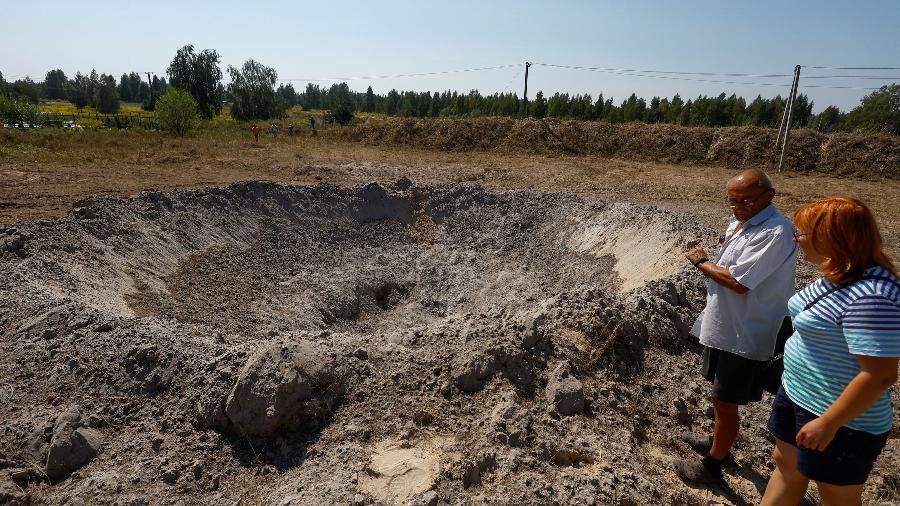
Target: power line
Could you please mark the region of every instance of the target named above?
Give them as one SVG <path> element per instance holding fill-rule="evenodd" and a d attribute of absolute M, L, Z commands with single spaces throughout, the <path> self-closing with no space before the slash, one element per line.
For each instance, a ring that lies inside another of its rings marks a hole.
<path fill-rule="evenodd" d="M 855 79 L 878 80 L 900 80 L 900 76 L 877 76 L 855 75 L 828 75 L 820 76 L 812 75 L 808 75 L 803 77 L 806 79 L 831 79 L 835 78 L 840 79 Z"/>
<path fill-rule="evenodd" d="M 547 63 L 533 63 L 533 65 L 537 65 L 549 67 L 563 68 L 577 70 L 584 70 L 602 72 L 619 72 L 673 75 L 717 76 L 726 77 L 745 77 L 768 78 L 778 78 L 791 77 L 793 74 L 766 74 L 732 73 L 702 72 L 650 70 L 642 69 L 627 69 L 600 67 L 579 66 Z"/>
<path fill-rule="evenodd" d="M 533 63 L 541 66 L 598 72 L 629 77 L 637 77 L 711 83 L 756 86 L 790 87 L 790 84 L 780 83 L 749 82 L 741 81 L 679 77 L 685 75 L 716 76 L 732 76 L 766 78 L 783 77 L 789 77 L 789 74 L 758 74 L 699 72 L 673 71 L 640 70 L 615 69 L 600 67 L 593 67 L 553 64 L 540 63 Z M 832 86 L 820 85 L 802 85 L 806 88 L 839 89 L 874 90 L 880 89 L 877 87 Z"/>
<path fill-rule="evenodd" d="M 451 74 L 504 69 L 525 66 L 521 63 L 513 64 L 472 68 L 429 72 L 417 73 L 396 74 L 369 76 L 343 77 L 297 78 L 288 78 L 278 79 L 278 81 L 340 81 L 371 80 L 416 77 L 434 76 Z"/>
<path fill-rule="evenodd" d="M 817 66 L 801 65 L 802 68 L 816 69 L 839 70 L 900 70 L 900 67 L 843 67 L 821 66 Z"/>

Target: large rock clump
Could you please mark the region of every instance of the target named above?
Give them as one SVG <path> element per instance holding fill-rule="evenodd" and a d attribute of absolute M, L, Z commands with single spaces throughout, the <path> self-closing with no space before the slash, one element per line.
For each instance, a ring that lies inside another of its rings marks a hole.
<path fill-rule="evenodd" d="M 335 356 L 314 343 L 306 342 L 290 343 L 271 343 L 264 346 L 251 356 L 241 370 L 234 386 L 228 396 L 225 405 L 225 414 L 231 427 L 241 433 L 252 435 L 267 436 L 278 430 L 301 430 L 313 428 L 326 420 L 343 394 L 346 386 L 336 364 Z"/>
<path fill-rule="evenodd" d="M 82 426 L 82 416 L 77 406 L 74 406 L 59 416 L 54 427 L 47 457 L 45 473 L 51 479 L 63 478 L 84 465 L 96 456 L 100 446 L 100 439 L 99 434 L 96 430 Z"/>
<path fill-rule="evenodd" d="M 574 415 L 583 412 L 585 405 L 585 400 L 582 382 L 572 374 L 570 365 L 565 361 L 555 368 L 551 375 L 546 388 L 546 396 L 547 400 L 560 415 L 567 416 Z"/>

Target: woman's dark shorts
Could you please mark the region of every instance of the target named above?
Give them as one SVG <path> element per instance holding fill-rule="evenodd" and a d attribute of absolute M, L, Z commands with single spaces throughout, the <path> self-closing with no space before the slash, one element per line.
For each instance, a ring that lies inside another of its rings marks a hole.
<path fill-rule="evenodd" d="M 787 396 L 782 386 L 774 399 L 768 427 L 772 435 L 776 438 L 797 447 L 797 468 L 800 473 L 811 480 L 837 486 L 859 485 L 865 482 L 878 456 L 886 444 L 889 432 L 878 435 L 845 427 L 841 427 L 824 451 L 811 450 L 797 445 L 795 436 L 804 425 L 818 416 L 797 405 Z"/>
<path fill-rule="evenodd" d="M 749 359 L 726 351 L 708 347 L 704 347 L 703 354 L 703 376 L 709 381 L 713 383 L 712 399 L 739 405 L 744 405 L 761 400 L 763 389 L 762 384 L 755 380 L 759 372 L 768 362 Z"/>

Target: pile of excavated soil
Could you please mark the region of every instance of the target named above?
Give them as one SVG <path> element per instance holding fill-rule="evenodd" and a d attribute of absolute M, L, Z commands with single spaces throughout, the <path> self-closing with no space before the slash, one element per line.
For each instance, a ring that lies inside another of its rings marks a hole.
<path fill-rule="evenodd" d="M 776 168 L 780 154 L 774 147 L 777 130 L 757 127 L 726 127 L 722 128 L 682 127 L 677 125 L 632 123 L 614 125 L 609 123 L 550 119 L 542 120 L 487 117 L 467 119 L 409 118 L 365 119 L 349 128 L 338 129 L 336 134 L 358 142 L 377 145 L 398 145 L 449 151 L 492 151 L 537 154 L 563 153 L 612 157 L 634 160 L 693 165 L 710 165 L 740 168 Z M 801 172 L 819 172 L 868 178 L 900 179 L 900 136 L 865 132 L 822 134 L 806 128 L 792 132 L 784 164 L 786 170 Z"/>
<path fill-rule="evenodd" d="M 375 183 L 349 190 L 326 185 L 303 188 L 256 182 L 216 189 L 144 193 L 129 199 L 99 196 L 79 202 L 65 219 L 21 223 L 0 230 L 0 372 L 0 502 L 47 504 L 707 504 L 709 500 L 754 503 L 772 467 L 765 425 L 767 402 L 745 410 L 743 435 L 735 450 L 740 468 L 728 471 L 727 488 L 695 489 L 683 485 L 668 468 L 672 459 L 692 455 L 676 438 L 686 428 L 709 431 L 708 385 L 698 379 L 699 358 L 687 330 L 704 302 L 704 281 L 683 262 L 682 251 L 699 241 L 709 244 L 717 234 L 685 218 L 659 209 L 553 193 L 489 191 L 478 186 L 454 184 L 420 188 L 403 179 L 387 189 Z M 894 437 L 878 463 L 867 497 L 888 497 L 896 491 L 898 440 Z"/>

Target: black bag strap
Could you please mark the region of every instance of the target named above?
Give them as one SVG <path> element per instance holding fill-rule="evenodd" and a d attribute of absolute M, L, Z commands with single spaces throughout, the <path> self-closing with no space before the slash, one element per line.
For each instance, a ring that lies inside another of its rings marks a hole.
<path fill-rule="evenodd" d="M 894 279 L 886 276 L 864 275 L 848 285 L 836 285 L 828 289 L 823 293 L 817 296 L 804 307 L 803 311 L 808 310 L 825 297 L 837 291 L 850 287 L 856 282 L 864 280 L 880 280 L 888 282 L 900 288 L 900 284 Z"/>

